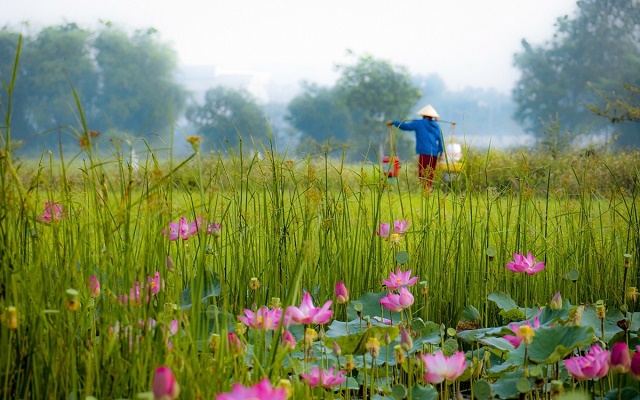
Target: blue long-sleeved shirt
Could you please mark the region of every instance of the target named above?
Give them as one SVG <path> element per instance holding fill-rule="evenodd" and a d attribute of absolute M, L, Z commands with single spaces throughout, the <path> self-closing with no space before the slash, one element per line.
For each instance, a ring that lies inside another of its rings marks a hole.
<path fill-rule="evenodd" d="M 401 121 L 393 120 L 392 124 L 402 130 L 409 131 L 415 131 L 416 137 L 416 153 L 434 156 L 440 156 L 443 151 L 443 147 L 441 130 L 439 124 L 434 120 L 423 118 L 423 119 L 412 121 Z"/>

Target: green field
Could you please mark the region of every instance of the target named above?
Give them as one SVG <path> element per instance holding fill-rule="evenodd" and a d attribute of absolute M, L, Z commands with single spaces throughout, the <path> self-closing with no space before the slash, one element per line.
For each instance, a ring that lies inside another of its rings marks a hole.
<path fill-rule="evenodd" d="M 398 179 L 386 179 L 376 164 L 351 165 L 319 155 L 299 160 L 267 151 L 161 159 L 149 151 L 134 166 L 117 146 L 101 153 L 94 144 L 67 161 L 46 152 L 40 160 L 20 160 L 5 148 L 0 159 L 1 289 L 0 366 L 3 398 L 153 398 L 152 383 L 156 367 L 169 366 L 180 386 L 180 398 L 212 398 L 231 389 L 234 382 L 248 387 L 267 377 L 271 385 L 289 388 L 292 398 L 429 398 L 453 396 L 458 390 L 463 398 L 550 398 L 558 389 L 606 392 L 615 397 L 620 384 L 622 398 L 638 397 L 637 382 L 625 371 L 583 381 L 574 380 L 562 361 L 597 343 L 607 350 L 620 341 L 635 349 L 640 318 L 635 314 L 639 239 L 638 153 L 550 156 L 528 152 L 467 152 L 463 172 L 453 184 L 445 184 L 439 171 L 432 195 L 420 189 L 411 159 L 404 163 Z M 445 384 L 426 381 L 422 356 L 440 350 L 447 356 L 463 351 L 466 371 Z M 381 282 L 400 269 L 419 279 L 408 288 L 414 300 L 400 312 L 391 312 L 379 303 L 389 290 Z M 288 306 L 299 307 L 304 293 L 309 293 L 315 307 L 330 306 L 330 320 L 292 323 L 284 316 Z M 517 253 L 530 253 L 547 268 L 532 275 L 514 273 L 505 267 Z M 508 324 L 538 318 L 531 341 L 514 349 L 502 336 L 516 333 Z M 264 307 L 281 312 L 276 328 L 245 326 L 237 316 L 255 315 Z M 325 387 L 304 377 L 315 368 L 343 370 L 345 381 Z M 183 216 L 187 222 L 201 221 L 193 231 L 174 241 L 167 230 Z M 408 220 L 409 227 L 394 238 L 379 236 L 380 223 Z M 333 289 L 338 281 L 348 288 L 348 302 L 339 305 Z M 293 349 L 282 344 L 284 323 L 296 344 Z M 62 207 L 50 207 L 50 219 L 43 218 L 46 201 Z M 90 283 L 92 276 L 100 282 L 99 294 Z M 562 297 L 560 304 L 550 302 L 558 291 Z M 413 342 L 401 339 L 405 327 Z M 220 231 L 206 232 L 212 221 Z"/>

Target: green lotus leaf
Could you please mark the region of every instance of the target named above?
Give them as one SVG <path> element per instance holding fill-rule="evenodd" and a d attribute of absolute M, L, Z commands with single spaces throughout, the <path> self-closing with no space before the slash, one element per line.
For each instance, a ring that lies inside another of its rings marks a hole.
<path fill-rule="evenodd" d="M 436 388 L 430 385 L 428 386 L 422 386 L 417 384 L 412 387 L 412 400 L 435 400 L 438 396 L 438 392 Z"/>
<path fill-rule="evenodd" d="M 371 338 L 376 338 L 382 344 L 384 344 L 385 337 L 388 333 L 390 341 L 393 341 L 399 334 L 399 330 L 397 326 L 373 326 L 363 331 L 351 334 L 331 337 L 327 334 L 324 339 L 326 347 L 331 348 L 334 342 L 338 343 L 341 349 L 343 354 L 361 355 L 367 353 L 366 346 L 367 341 Z"/>
<path fill-rule="evenodd" d="M 535 335 L 531 343 L 528 347 L 528 356 L 530 361 L 537 364 L 552 364 L 560 361 L 573 352 L 574 349 L 587 346 L 592 343 L 594 332 L 593 328 L 589 326 L 564 326 L 558 325 L 550 328 L 544 327 L 535 330 Z M 521 345 L 510 353 L 509 360 L 518 365 L 523 365 L 525 345 Z"/>
<path fill-rule="evenodd" d="M 217 296 L 221 293 L 221 286 L 218 277 L 209 271 L 205 271 L 204 274 L 203 285 L 200 297 L 199 298 L 202 303 L 209 298 Z M 192 296 L 192 286 L 198 282 L 194 279 L 180 294 L 180 310 L 189 310 L 192 306 L 193 297 Z"/>
<path fill-rule="evenodd" d="M 400 314 L 396 313 L 392 313 L 382 307 L 379 301 L 382 297 L 386 296 L 388 292 L 380 292 L 376 293 L 367 293 L 358 299 L 351 301 L 347 309 L 347 313 L 349 320 L 358 318 L 358 314 L 353 306 L 354 303 L 358 303 L 362 304 L 362 315 L 368 315 L 372 317 L 376 316 L 391 319 L 394 323 L 400 321 Z"/>

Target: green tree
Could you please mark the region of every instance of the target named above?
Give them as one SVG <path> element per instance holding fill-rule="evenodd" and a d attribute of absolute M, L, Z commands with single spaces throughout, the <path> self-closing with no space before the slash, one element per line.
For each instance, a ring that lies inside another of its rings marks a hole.
<path fill-rule="evenodd" d="M 12 139 L 25 140 L 25 145 L 36 152 L 57 147 L 59 139 L 66 148 L 77 140 L 77 132 L 82 129 L 74 90 L 77 95 L 89 129 L 99 131 L 111 130 L 128 134 L 153 133 L 163 134 L 171 131 L 174 123 L 184 108 L 187 92 L 177 84 L 174 78 L 177 70 L 177 57 L 172 49 L 158 40 L 155 29 L 141 30 L 129 35 L 107 23 L 98 33 L 82 29 L 75 24 L 68 24 L 45 28 L 35 35 L 24 35 L 12 99 L 13 105 L 11 119 Z M 0 34 L 0 51 L 8 56 L 0 59 L 0 77 L 5 91 L 11 81 L 19 35 L 4 27 Z"/>
<path fill-rule="evenodd" d="M 601 101 L 589 86 L 608 92 L 621 83 L 638 84 L 640 80 L 640 3 L 626 0 L 582 0 L 577 2 L 578 7 L 575 18 L 564 17 L 557 20 L 554 39 L 542 46 L 533 46 L 525 40 L 521 41 L 524 51 L 515 55 L 514 62 L 521 72 L 521 76 L 512 93 L 516 104 L 515 119 L 521 123 L 528 132 L 538 136 L 543 132 L 545 123 L 557 115 L 564 126 L 575 131 L 598 131 L 607 129 L 603 120 L 598 120 L 582 103 L 601 105 Z M 628 144 L 634 140 L 624 129 L 621 133 L 619 144 Z"/>
<path fill-rule="evenodd" d="M 10 31 L 5 27 L 0 32 L 0 54 L 6 55 L 4 61 L 0 63 L 0 107 L 3 113 L 0 125 L 0 132 L 2 132 L 3 139 L 7 139 L 7 125 L 10 125 L 12 134 L 11 139 L 17 143 L 26 138 L 31 130 L 26 114 L 14 111 L 24 109 L 28 101 L 27 97 L 28 93 L 27 87 L 24 83 L 20 73 L 14 78 L 13 74 L 17 56 L 19 61 L 18 44 L 21 39 L 21 35 Z M 9 106 L 8 99 L 10 87 L 12 87 L 11 98 L 11 110 L 7 110 Z"/>
<path fill-rule="evenodd" d="M 186 92 L 174 79 L 177 68 L 177 56 L 174 50 L 166 44 L 159 42 L 156 29 L 137 30 L 131 36 L 107 22 L 98 33 L 93 44 L 96 54 L 96 60 L 100 70 L 100 86 L 96 100 L 97 112 L 92 123 L 101 129 L 113 128 L 137 134 L 157 133 L 164 134 L 169 133 L 183 110 L 186 102 Z"/>
<path fill-rule="evenodd" d="M 219 86 L 209 90 L 205 93 L 204 104 L 200 105 L 196 104 L 187 107 L 186 117 L 196 128 L 199 135 L 203 136 L 204 144 L 225 150 L 228 146 L 235 147 L 239 140 L 243 140 L 243 146 L 247 148 L 252 147 L 253 142 L 263 141 L 267 138 L 268 130 L 267 121 L 261 108 L 253 97 L 246 90 L 238 90 Z"/>
<path fill-rule="evenodd" d="M 60 139 L 65 144 L 75 140 L 75 133 L 69 130 L 69 126 L 78 126 L 78 110 L 72 88 L 76 91 L 81 102 L 91 109 L 94 95 L 97 89 L 97 73 L 87 41 L 91 33 L 79 27 L 74 23 L 45 28 L 34 38 L 28 37 L 24 39 L 21 51 L 13 96 L 14 106 L 12 114 L 12 135 L 14 139 L 27 140 L 26 145 L 37 146 L 37 150 L 47 147 L 55 147 Z M 17 43 L 16 35 L 4 29 L 3 34 L 2 46 L 9 56 L 0 61 L 0 77 L 4 83 L 10 79 L 17 47 L 11 45 L 10 41 Z M 33 140 L 38 135 L 38 141 Z M 59 132 L 64 133 L 60 138 Z"/>
<path fill-rule="evenodd" d="M 339 65 L 338 70 L 341 74 L 336 86 L 345 105 L 354 119 L 355 125 L 349 136 L 351 144 L 351 156 L 362 157 L 373 159 L 387 139 L 388 131 L 384 124 L 385 120 L 390 118 L 403 119 L 421 96 L 420 90 L 413 85 L 410 75 L 404 67 L 391 65 L 388 61 L 374 58 L 368 55 L 357 57 L 355 65 Z"/>
<path fill-rule="evenodd" d="M 334 88 L 323 87 L 310 83 L 302 83 L 302 93 L 291 100 L 287 107 L 287 113 L 286 120 L 301 134 L 300 138 L 302 142 L 309 144 L 313 147 L 315 142 L 321 146 L 328 143 L 339 146 L 347 140 L 349 130 L 351 126 L 351 116 L 339 97 Z"/>

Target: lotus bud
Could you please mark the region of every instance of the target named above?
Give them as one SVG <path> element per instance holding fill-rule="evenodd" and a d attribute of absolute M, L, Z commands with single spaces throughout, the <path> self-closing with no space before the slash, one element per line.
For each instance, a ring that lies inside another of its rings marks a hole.
<path fill-rule="evenodd" d="M 170 400 L 174 400 L 178 397 L 180 390 L 179 385 L 169 367 L 162 366 L 157 368 L 154 374 L 152 386 L 155 399 Z"/>
<path fill-rule="evenodd" d="M 638 346 L 632 356 L 630 366 L 629 373 L 633 379 L 638 380 L 640 380 L 640 351 L 639 346 Z"/>
<path fill-rule="evenodd" d="M 173 259 L 169 256 L 167 256 L 166 265 L 167 270 L 169 271 L 173 271 L 175 267 Z"/>
<path fill-rule="evenodd" d="M 99 296 L 100 294 L 100 283 L 97 277 L 95 276 L 91 276 L 89 280 L 89 282 L 88 286 L 91 298 L 95 298 Z"/>
<path fill-rule="evenodd" d="M 288 350 L 292 350 L 294 349 L 296 345 L 296 341 L 295 339 L 289 330 L 284 330 L 282 334 L 281 342 L 283 347 Z"/>
<path fill-rule="evenodd" d="M 334 341 L 332 347 L 332 351 L 334 356 L 339 357 L 340 357 L 341 353 L 341 349 L 339 345 L 336 341 Z"/>
<path fill-rule="evenodd" d="M 400 344 L 403 350 L 407 352 L 409 352 L 413 347 L 413 342 L 410 333 L 403 327 L 401 327 L 400 332 Z"/>
<path fill-rule="evenodd" d="M 554 310 L 557 310 L 562 308 L 562 300 L 561 293 L 558 291 L 554 296 L 551 301 L 550 304 L 550 308 Z"/>
<path fill-rule="evenodd" d="M 611 369 L 616 372 L 624 374 L 628 372 L 630 368 L 631 364 L 631 356 L 626 342 L 616 342 L 612 347 L 610 353 L 610 357 L 609 361 Z"/>
<path fill-rule="evenodd" d="M 335 287 L 335 291 L 336 301 L 337 304 L 345 304 L 349 299 L 349 293 L 344 283 L 342 282 L 338 282 Z"/>

